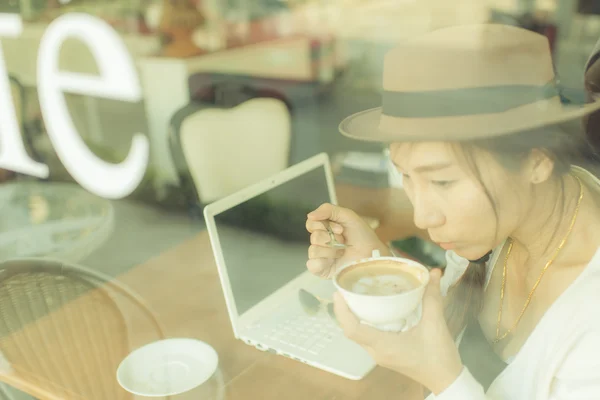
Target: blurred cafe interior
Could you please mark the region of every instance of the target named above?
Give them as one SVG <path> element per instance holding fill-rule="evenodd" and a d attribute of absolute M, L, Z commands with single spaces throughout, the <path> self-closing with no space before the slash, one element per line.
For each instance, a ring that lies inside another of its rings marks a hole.
<path fill-rule="evenodd" d="M 0 0 L 0 398 L 7 399 L 280 399 L 423 399 L 423 387 L 380 366 L 358 379 L 349 379 L 322 366 L 316 351 L 307 360 L 280 349 L 268 349 L 241 337 L 242 323 L 249 310 L 305 273 L 309 235 L 305 227 L 306 214 L 325 202 L 335 202 L 358 213 L 383 242 L 410 258 L 443 267 L 444 255 L 413 222 L 412 207 L 399 180 L 394 180 L 386 144 L 353 140 L 339 134 L 338 125 L 348 115 L 381 105 L 383 55 L 400 41 L 448 26 L 492 22 L 518 26 L 547 36 L 560 82 L 583 92 L 585 68 L 600 37 L 600 4 L 584 0 Z M 340 329 L 322 310 L 307 314 L 335 335 Z M 309 334 L 281 345 L 296 350 Z M 315 291 L 317 310 L 324 301 Z M 292 178 L 285 172 L 298 165 Z M 316 331 L 331 342 L 329 333 Z"/>

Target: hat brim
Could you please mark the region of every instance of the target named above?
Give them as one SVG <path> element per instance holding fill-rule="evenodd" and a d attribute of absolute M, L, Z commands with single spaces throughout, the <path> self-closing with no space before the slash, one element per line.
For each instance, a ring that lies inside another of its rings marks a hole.
<path fill-rule="evenodd" d="M 406 118 L 393 117 L 383 114 L 380 107 L 375 108 L 356 113 L 344 119 L 339 126 L 339 131 L 345 136 L 362 141 L 391 143 L 396 142 L 441 141 L 465 141 L 505 135 L 555 125 L 582 117 L 600 109 L 600 100 L 596 102 L 573 106 L 561 105 L 560 108 L 548 107 L 542 102 L 534 103 L 499 113 L 448 117 Z"/>

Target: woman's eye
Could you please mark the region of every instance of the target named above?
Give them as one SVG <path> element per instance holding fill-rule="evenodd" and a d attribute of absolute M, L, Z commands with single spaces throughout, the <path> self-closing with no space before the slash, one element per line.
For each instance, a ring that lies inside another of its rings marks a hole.
<path fill-rule="evenodd" d="M 437 186 L 445 188 L 450 186 L 456 181 L 448 180 L 436 180 L 431 182 Z"/>

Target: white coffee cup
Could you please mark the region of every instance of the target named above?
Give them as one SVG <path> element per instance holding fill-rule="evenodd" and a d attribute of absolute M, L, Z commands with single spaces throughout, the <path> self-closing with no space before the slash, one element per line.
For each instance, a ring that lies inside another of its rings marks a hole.
<path fill-rule="evenodd" d="M 398 257 L 381 257 L 379 251 L 373 251 L 372 257 L 355 261 L 342 267 L 336 274 L 333 280 L 335 286 L 344 298 L 350 309 L 362 323 L 372 326 L 383 331 L 401 332 L 406 331 L 417 325 L 421 319 L 422 313 L 422 301 L 425 289 L 429 281 L 429 270 L 424 266 L 412 260 Z M 339 285 L 338 279 L 346 269 L 362 264 L 376 261 L 390 261 L 400 264 L 416 278 L 420 284 L 413 289 L 401 293 L 389 295 L 374 295 L 357 293 L 346 289 Z"/>

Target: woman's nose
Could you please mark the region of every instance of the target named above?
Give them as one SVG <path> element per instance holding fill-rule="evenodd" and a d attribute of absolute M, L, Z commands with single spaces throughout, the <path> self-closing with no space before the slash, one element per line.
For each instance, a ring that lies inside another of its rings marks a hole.
<path fill-rule="evenodd" d="M 445 218 L 442 212 L 432 205 L 425 202 L 417 201 L 414 205 L 414 222 L 417 227 L 424 230 L 435 228 L 442 226 L 445 222 Z"/>

